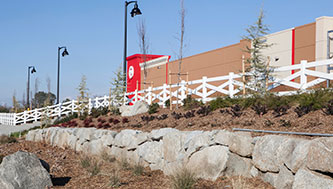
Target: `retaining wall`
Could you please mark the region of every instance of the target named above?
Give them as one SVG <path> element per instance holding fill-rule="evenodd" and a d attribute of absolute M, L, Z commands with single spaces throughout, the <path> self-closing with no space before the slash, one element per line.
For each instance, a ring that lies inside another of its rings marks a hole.
<path fill-rule="evenodd" d="M 165 174 L 169 175 L 183 166 L 187 167 L 197 174 L 198 177 L 214 181 L 221 176 L 232 176 L 239 175 L 247 177 L 258 177 L 278 188 L 333 188 L 333 137 L 327 138 L 318 138 L 311 140 L 274 135 L 268 135 L 260 137 L 251 137 L 250 133 L 235 133 L 223 130 L 203 131 L 181 131 L 171 128 L 166 128 L 145 132 L 134 130 L 123 130 L 120 132 L 90 128 L 64 128 L 52 127 L 52 128 L 33 130 L 26 135 L 26 140 L 33 141 L 41 141 L 56 146 L 64 148 L 66 147 L 93 155 L 98 155 L 103 151 L 114 156 L 118 159 L 127 159 L 130 163 L 135 164 L 140 163 L 154 170 L 162 170 Z"/>

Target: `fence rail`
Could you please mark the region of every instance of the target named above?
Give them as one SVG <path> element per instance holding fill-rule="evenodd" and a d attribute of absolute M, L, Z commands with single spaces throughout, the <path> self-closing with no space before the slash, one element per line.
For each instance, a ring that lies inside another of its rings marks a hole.
<path fill-rule="evenodd" d="M 164 106 L 166 101 L 170 100 L 172 104 L 180 103 L 181 105 L 183 99 L 185 99 L 187 95 L 193 95 L 196 99 L 201 99 L 204 103 L 212 100 L 217 96 L 226 95 L 232 97 L 242 91 L 245 86 L 241 80 L 244 75 L 231 72 L 228 75 L 210 78 L 204 77 L 200 79 L 187 82 L 183 80 L 178 84 L 165 85 L 154 88 L 150 87 L 147 89 L 124 94 L 125 99 L 124 102 L 117 102 L 114 96 L 103 96 L 89 99 L 89 101 L 85 103 L 90 112 L 92 108 L 106 107 L 110 105 L 119 105 L 123 103 L 127 103 L 139 101 L 144 101 L 150 104 L 154 102 Z M 312 69 L 321 66 L 333 65 L 333 59 L 325 60 L 307 63 L 304 59 L 300 64 L 281 67 L 274 69 L 274 73 L 286 72 L 291 73 L 293 69 L 296 72 L 284 78 L 274 78 L 266 90 L 272 90 L 280 86 L 285 86 L 293 88 L 295 90 L 289 91 L 277 92 L 281 95 L 289 94 L 299 90 L 305 90 L 310 88 L 327 80 L 333 80 L 333 73 L 326 73 L 314 70 Z M 44 116 L 48 116 L 52 118 L 64 115 L 68 115 L 70 113 L 78 112 L 78 107 L 82 105 L 82 102 L 78 102 L 75 100 L 67 102 L 19 113 L 0 113 L 0 124 L 13 125 L 42 120 L 40 119 Z M 250 73 L 246 73 L 246 75 L 250 75 Z M 311 76 L 312 81 L 309 81 Z"/>

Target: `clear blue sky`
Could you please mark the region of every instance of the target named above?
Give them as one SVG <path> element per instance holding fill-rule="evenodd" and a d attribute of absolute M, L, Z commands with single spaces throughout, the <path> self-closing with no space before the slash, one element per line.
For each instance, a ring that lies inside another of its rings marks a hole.
<path fill-rule="evenodd" d="M 46 78 L 51 77 L 51 91 L 56 95 L 57 63 L 57 46 L 67 46 L 70 54 L 62 59 L 61 70 L 61 100 L 67 97 L 74 98 L 78 95 L 77 88 L 83 74 L 87 76 L 87 83 L 91 96 L 107 94 L 110 82 L 114 76 L 114 72 L 122 64 L 123 50 L 124 16 L 124 0 L 1 0 L 0 11 L 0 105 L 4 103 L 11 105 L 11 99 L 15 90 L 16 96 L 20 101 L 26 90 L 27 74 L 27 66 L 34 65 L 38 72 L 32 75 L 31 89 L 34 90 L 34 81 L 37 76 L 40 82 L 39 90 L 47 91 Z M 256 20 L 259 10 L 263 6 L 266 15 L 265 23 L 269 25 L 271 33 L 316 21 L 315 18 L 322 16 L 333 16 L 331 0 L 293 0 L 267 1 L 257 0 L 250 1 L 198 0 L 185 0 L 186 17 L 185 22 L 185 56 L 188 56 L 229 45 L 238 42 L 245 33 L 245 29 Z M 137 0 L 143 15 L 132 18 L 128 15 L 128 55 L 140 53 L 137 29 L 138 19 L 145 19 L 150 47 L 149 52 L 153 54 L 165 54 L 175 57 L 175 53 L 178 49 L 178 42 L 175 38 L 180 30 L 179 19 L 179 0 Z M 128 13 L 132 9 L 133 4 L 128 7 Z"/>

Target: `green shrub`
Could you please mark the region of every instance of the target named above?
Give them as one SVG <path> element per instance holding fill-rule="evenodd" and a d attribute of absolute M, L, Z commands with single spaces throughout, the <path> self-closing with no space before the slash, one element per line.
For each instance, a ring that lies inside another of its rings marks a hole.
<path fill-rule="evenodd" d="M 148 113 L 151 114 L 156 113 L 159 107 L 159 104 L 157 103 L 151 103 L 153 104 L 149 105 L 149 108 Z"/>
<path fill-rule="evenodd" d="M 74 114 L 69 114 L 69 115 L 62 118 L 56 120 L 53 124 L 56 125 L 63 123 L 65 123 L 72 120 L 73 119 L 78 118 L 78 114 L 76 113 L 72 113 Z"/>
<path fill-rule="evenodd" d="M 191 97 L 193 96 L 189 95 L 184 99 L 183 98 L 182 104 L 183 102 L 183 106 L 185 110 L 189 110 L 192 109 L 197 108 L 203 105 L 203 103 Z"/>
<path fill-rule="evenodd" d="M 97 108 L 92 108 L 91 111 L 90 116 L 93 116 L 91 117 L 96 118 L 102 115 L 107 115 L 108 111 L 109 113 L 108 107 L 98 107 L 100 108 L 95 109 Z"/>
<path fill-rule="evenodd" d="M 138 164 L 137 164 L 133 166 L 133 171 L 134 175 L 139 176 L 139 175 L 143 175 L 144 169 L 144 167 L 142 165 Z"/>
<path fill-rule="evenodd" d="M 192 189 L 194 186 L 197 180 L 194 173 L 193 173 L 188 169 L 184 167 L 179 170 L 173 175 L 171 177 L 171 183 L 173 188 L 176 189 Z"/>
<path fill-rule="evenodd" d="M 237 99 L 233 99 L 229 97 L 221 98 L 222 97 L 217 97 L 217 98 L 209 102 L 209 105 L 212 111 L 213 111 L 220 108 L 230 107 L 231 106 L 235 103 L 236 103 Z"/>
<path fill-rule="evenodd" d="M 170 99 L 169 99 L 164 102 L 165 107 L 170 107 Z"/>
<path fill-rule="evenodd" d="M 87 156 L 83 156 L 85 157 L 81 158 L 80 162 L 82 167 L 85 168 L 87 168 L 91 166 L 91 161 L 93 160 L 89 157 Z"/>
<path fill-rule="evenodd" d="M 305 93 L 298 95 L 297 101 L 298 101 L 300 107 L 311 107 L 309 108 L 313 111 L 321 109 L 331 100 L 332 100 L 333 96 L 332 92 L 328 90 L 316 90 L 316 91 L 309 93 Z"/>
<path fill-rule="evenodd" d="M 37 127 L 30 128 L 30 129 L 18 132 L 11 133 L 10 137 L 19 138 L 21 135 L 21 137 L 26 135 L 29 131 L 33 130 L 38 129 L 41 127 L 39 126 L 35 126 Z"/>
<path fill-rule="evenodd" d="M 97 160 L 94 160 L 92 165 L 87 169 L 91 176 L 94 176 L 100 173 L 100 165 Z"/>

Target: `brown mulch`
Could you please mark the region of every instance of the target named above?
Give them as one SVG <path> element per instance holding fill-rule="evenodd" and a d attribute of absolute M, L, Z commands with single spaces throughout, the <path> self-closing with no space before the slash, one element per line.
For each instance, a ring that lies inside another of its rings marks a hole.
<path fill-rule="evenodd" d="M 100 157 L 94 157 L 99 163 L 101 169 L 99 174 L 92 176 L 87 169 L 83 168 L 81 162 L 83 155 L 70 149 L 63 149 L 51 146 L 44 143 L 31 142 L 22 140 L 17 141 L 19 142 L 0 145 L 0 154 L 5 156 L 16 152 L 20 150 L 34 153 L 41 159 L 47 162 L 50 166 L 50 172 L 54 186 L 51 188 L 76 188 L 80 189 L 89 188 L 113 188 L 110 184 L 110 179 L 116 175 L 120 180 L 121 185 L 118 188 L 152 188 L 156 189 L 165 188 L 171 188 L 170 178 L 166 176 L 160 171 L 152 171 L 148 168 L 145 168 L 143 174 L 138 176 L 134 175 L 132 170 L 122 168 L 119 162 L 106 160 Z M 209 189 L 222 188 L 230 188 L 240 186 L 244 188 L 273 188 L 273 187 L 257 178 L 251 178 L 234 177 L 230 178 L 224 177 L 220 177 L 215 182 L 199 179 L 194 188 L 205 188 Z"/>
<path fill-rule="evenodd" d="M 206 116 L 201 116 L 195 113 L 195 117 L 175 119 L 171 114 L 174 112 L 169 110 L 160 108 L 157 113 L 149 115 L 148 113 L 134 116 L 127 118 L 129 122 L 127 123 L 122 123 L 123 117 L 113 115 L 105 116 L 101 116 L 98 118 L 105 120 L 107 124 L 110 118 L 117 119 L 121 122 L 117 124 L 111 123 L 106 127 L 103 128 L 118 131 L 125 129 L 135 129 L 149 132 L 154 129 L 164 128 L 168 127 L 186 131 L 197 130 L 204 130 L 206 131 L 224 129 L 231 131 L 234 128 L 257 129 L 263 130 L 284 131 L 295 132 L 328 133 L 333 134 L 333 116 L 324 114 L 322 110 L 311 112 L 299 118 L 294 111 L 295 107 L 291 107 L 286 114 L 279 117 L 274 116 L 273 111 L 270 111 L 266 114 L 261 116 L 257 115 L 253 110 L 249 108 L 243 111 L 243 114 L 239 117 L 234 117 L 227 113 L 221 113 L 219 109 L 212 112 Z M 153 116 L 157 117 L 163 114 L 167 114 L 169 118 L 162 120 L 142 121 L 141 116 Z M 77 123 L 78 127 L 84 127 L 83 121 L 78 119 L 73 120 Z M 93 122 L 91 124 L 98 128 L 99 122 L 97 118 L 93 118 Z M 181 108 L 175 111 L 183 114 L 191 110 L 185 110 Z M 260 133 L 253 133 L 253 136 L 264 135 Z"/>

